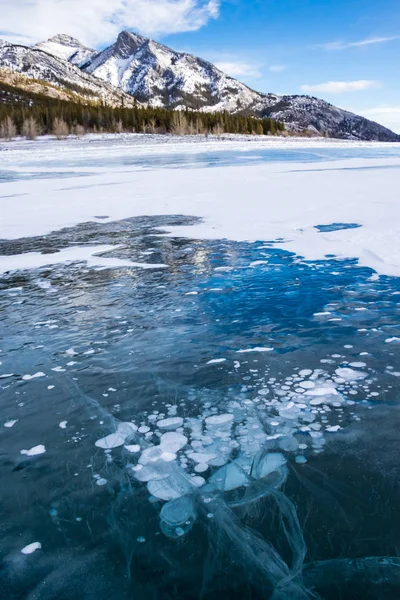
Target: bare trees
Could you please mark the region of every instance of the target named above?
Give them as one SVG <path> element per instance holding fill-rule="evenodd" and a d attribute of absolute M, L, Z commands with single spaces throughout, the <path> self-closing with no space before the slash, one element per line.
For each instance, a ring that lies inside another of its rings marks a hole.
<path fill-rule="evenodd" d="M 117 121 L 115 125 L 115 129 L 116 133 L 123 133 L 124 129 L 124 126 L 122 121 L 121 119 Z"/>
<path fill-rule="evenodd" d="M 213 129 L 212 133 L 218 138 L 224 133 L 223 129 L 220 123 L 217 123 Z"/>
<path fill-rule="evenodd" d="M 146 126 L 145 124 L 144 131 L 146 133 L 154 134 L 157 133 L 157 124 L 154 118 L 152 120 L 151 118 Z"/>
<path fill-rule="evenodd" d="M 171 125 L 171 133 L 180 136 L 188 134 L 188 121 L 185 114 L 181 111 L 175 111 L 172 116 Z"/>
<path fill-rule="evenodd" d="M 38 125 L 36 121 L 33 117 L 29 117 L 23 121 L 22 130 L 22 134 L 26 139 L 31 140 L 35 140 L 39 133 L 38 129 L 39 131 Z"/>
<path fill-rule="evenodd" d="M 79 124 L 75 125 L 74 125 L 71 132 L 79 138 L 85 135 L 86 134 L 86 130 L 85 129 L 82 125 Z"/>
<path fill-rule="evenodd" d="M 53 133 L 56 137 L 59 140 L 63 139 L 68 136 L 70 132 L 69 129 L 68 124 L 61 118 L 56 118 L 54 119 L 53 128 Z"/>
<path fill-rule="evenodd" d="M 17 135 L 17 132 L 15 124 L 13 120 L 10 116 L 7 116 L 4 121 L 0 124 L 0 137 L 4 139 L 9 141 Z"/>

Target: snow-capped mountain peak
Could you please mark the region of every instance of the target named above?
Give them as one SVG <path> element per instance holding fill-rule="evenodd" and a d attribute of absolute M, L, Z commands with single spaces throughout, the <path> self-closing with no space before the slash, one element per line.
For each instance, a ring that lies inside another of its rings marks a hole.
<path fill-rule="evenodd" d="M 94 57 L 84 66 L 84 70 L 134 96 L 140 101 L 155 107 L 188 108 L 209 111 L 226 110 L 231 113 L 254 110 L 255 114 L 260 111 L 259 101 L 263 96 L 263 104 L 268 96 L 253 91 L 243 84 L 226 75 L 209 62 L 186 53 L 177 52 L 157 42 L 131 32 L 123 31 L 119 35 L 115 43 Z"/>
<path fill-rule="evenodd" d="M 127 58 L 133 55 L 137 51 L 139 47 L 143 46 L 149 40 L 139 35 L 132 32 L 126 31 L 122 31 L 118 36 L 116 41 L 112 47 L 115 53 L 117 54 L 122 58 Z"/>
<path fill-rule="evenodd" d="M 74 40 L 68 37 L 69 47 L 72 53 L 71 62 L 59 57 L 51 51 L 55 48 L 58 53 L 60 44 L 64 49 L 65 37 L 58 37 L 51 40 L 44 51 L 40 46 L 30 47 L 14 44 L 7 42 L 0 44 L 0 70 L 6 70 L 18 73 L 31 80 L 42 81 L 46 82 L 66 93 L 68 98 L 86 102 L 103 102 L 112 106 L 133 106 L 135 103 L 132 97 L 120 90 L 81 70 L 74 62 L 73 58 L 82 46 L 77 47 Z"/>
<path fill-rule="evenodd" d="M 98 53 L 96 50 L 87 47 L 80 43 L 77 39 L 65 34 L 58 34 L 46 41 L 38 44 L 35 47 L 49 54 L 67 61 L 80 67 L 86 63 Z"/>

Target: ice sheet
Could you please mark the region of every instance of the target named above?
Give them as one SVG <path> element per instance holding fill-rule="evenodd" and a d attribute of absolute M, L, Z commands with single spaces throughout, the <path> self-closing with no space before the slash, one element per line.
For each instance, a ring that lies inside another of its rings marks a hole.
<path fill-rule="evenodd" d="M 66 179 L 46 179 L 3 183 L 0 188 L 0 201 L 3 214 L 0 237 L 8 239 L 45 234 L 61 228 L 95 220 L 95 215 L 108 215 L 108 221 L 142 215 L 180 214 L 200 217 L 203 221 L 196 225 L 169 228 L 172 235 L 206 239 L 225 238 L 241 241 L 280 240 L 276 245 L 311 259 L 321 259 L 327 254 L 358 258 L 360 264 L 387 275 L 400 275 L 400 207 L 397 197 L 400 175 L 400 158 L 365 159 L 360 158 L 310 164 L 278 162 L 252 166 L 218 167 L 211 169 L 163 169 L 161 186 L 153 171 L 142 171 L 117 168 L 97 169 L 97 174 Z M 322 233 L 315 229 L 317 223 L 350 223 L 358 223 L 362 227 Z M 22 258 L 2 257 L 1 269 L 20 268 L 29 255 Z M 49 160 L 44 140 L 35 147 L 44 164 Z M 121 153 L 121 146 L 114 147 L 111 137 L 108 146 L 111 154 Z M 29 259 L 37 262 L 50 259 L 40 254 Z M 79 150 L 92 158 L 89 145 Z M 180 152 L 185 151 L 189 144 L 181 143 Z M 168 152 L 173 147 L 166 144 L 161 151 Z M 58 147 L 67 153 L 69 145 Z M 18 150 L 13 155 L 18 163 Z"/>

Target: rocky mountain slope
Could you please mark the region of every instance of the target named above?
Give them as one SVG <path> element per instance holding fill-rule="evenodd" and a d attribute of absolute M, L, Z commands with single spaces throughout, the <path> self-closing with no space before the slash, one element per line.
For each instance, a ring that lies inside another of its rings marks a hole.
<path fill-rule="evenodd" d="M 58 58 L 39 49 L 0 41 L 0 68 L 4 73 L 9 71 L 21 74 L 26 82 L 29 78 L 32 84 L 36 81 L 49 83 L 51 89 L 55 86 L 67 94 L 70 99 L 107 103 L 112 106 L 119 106 L 123 103 L 127 106 L 134 104 L 132 97 L 121 90 L 115 88 L 93 76 L 84 72 L 78 67 L 65 60 Z M 52 95 L 52 89 L 48 95 Z"/>
<path fill-rule="evenodd" d="M 44 42 L 39 43 L 34 47 L 49 54 L 67 61 L 79 67 L 86 63 L 99 52 L 83 45 L 76 39 L 64 34 L 59 34 Z"/>
<path fill-rule="evenodd" d="M 257 92 L 222 72 L 211 63 L 186 53 L 177 52 L 152 40 L 124 30 L 119 35 L 115 43 L 99 53 L 86 47 L 77 40 L 65 35 L 58 35 L 32 48 L 7 44 L 0 45 L 0 67 L 4 66 L 38 79 L 85 90 L 108 102 L 127 104 L 132 95 L 140 102 L 153 107 L 176 108 L 188 108 L 207 112 L 226 111 L 233 114 L 246 114 L 262 117 L 271 117 L 284 122 L 288 130 L 299 132 L 306 130 L 311 134 L 321 134 L 344 139 L 400 141 L 400 137 L 385 127 L 313 97 L 293 95 L 281 96 Z"/>
<path fill-rule="evenodd" d="M 132 33 L 125 31 L 120 33 L 115 43 L 90 59 L 83 69 L 101 79 L 133 95 L 139 100 L 153 106 L 210 110 L 216 111 L 225 110 L 232 113 L 246 111 L 257 114 L 262 112 L 265 107 L 276 102 L 277 96 L 257 93 L 238 81 L 226 75 L 210 63 L 189 54 L 176 52 L 154 41 Z"/>
<path fill-rule="evenodd" d="M 400 141 L 400 136 L 381 125 L 355 114 L 336 107 L 320 99 L 307 96 L 292 95 L 281 97 L 275 104 L 267 109 L 263 114 L 286 124 L 286 129 L 295 131 L 314 130 L 329 137 L 344 139 L 373 140 L 380 141 Z"/>

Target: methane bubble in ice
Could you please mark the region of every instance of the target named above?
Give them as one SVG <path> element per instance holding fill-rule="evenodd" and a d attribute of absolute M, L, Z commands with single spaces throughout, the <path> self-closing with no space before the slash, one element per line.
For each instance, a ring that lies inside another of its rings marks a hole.
<path fill-rule="evenodd" d="M 195 520 L 195 509 L 193 501 L 190 496 L 186 496 L 167 502 L 162 508 L 160 514 L 160 527 L 162 531 L 167 537 L 174 538 L 180 537 L 189 532 L 192 527 Z"/>

